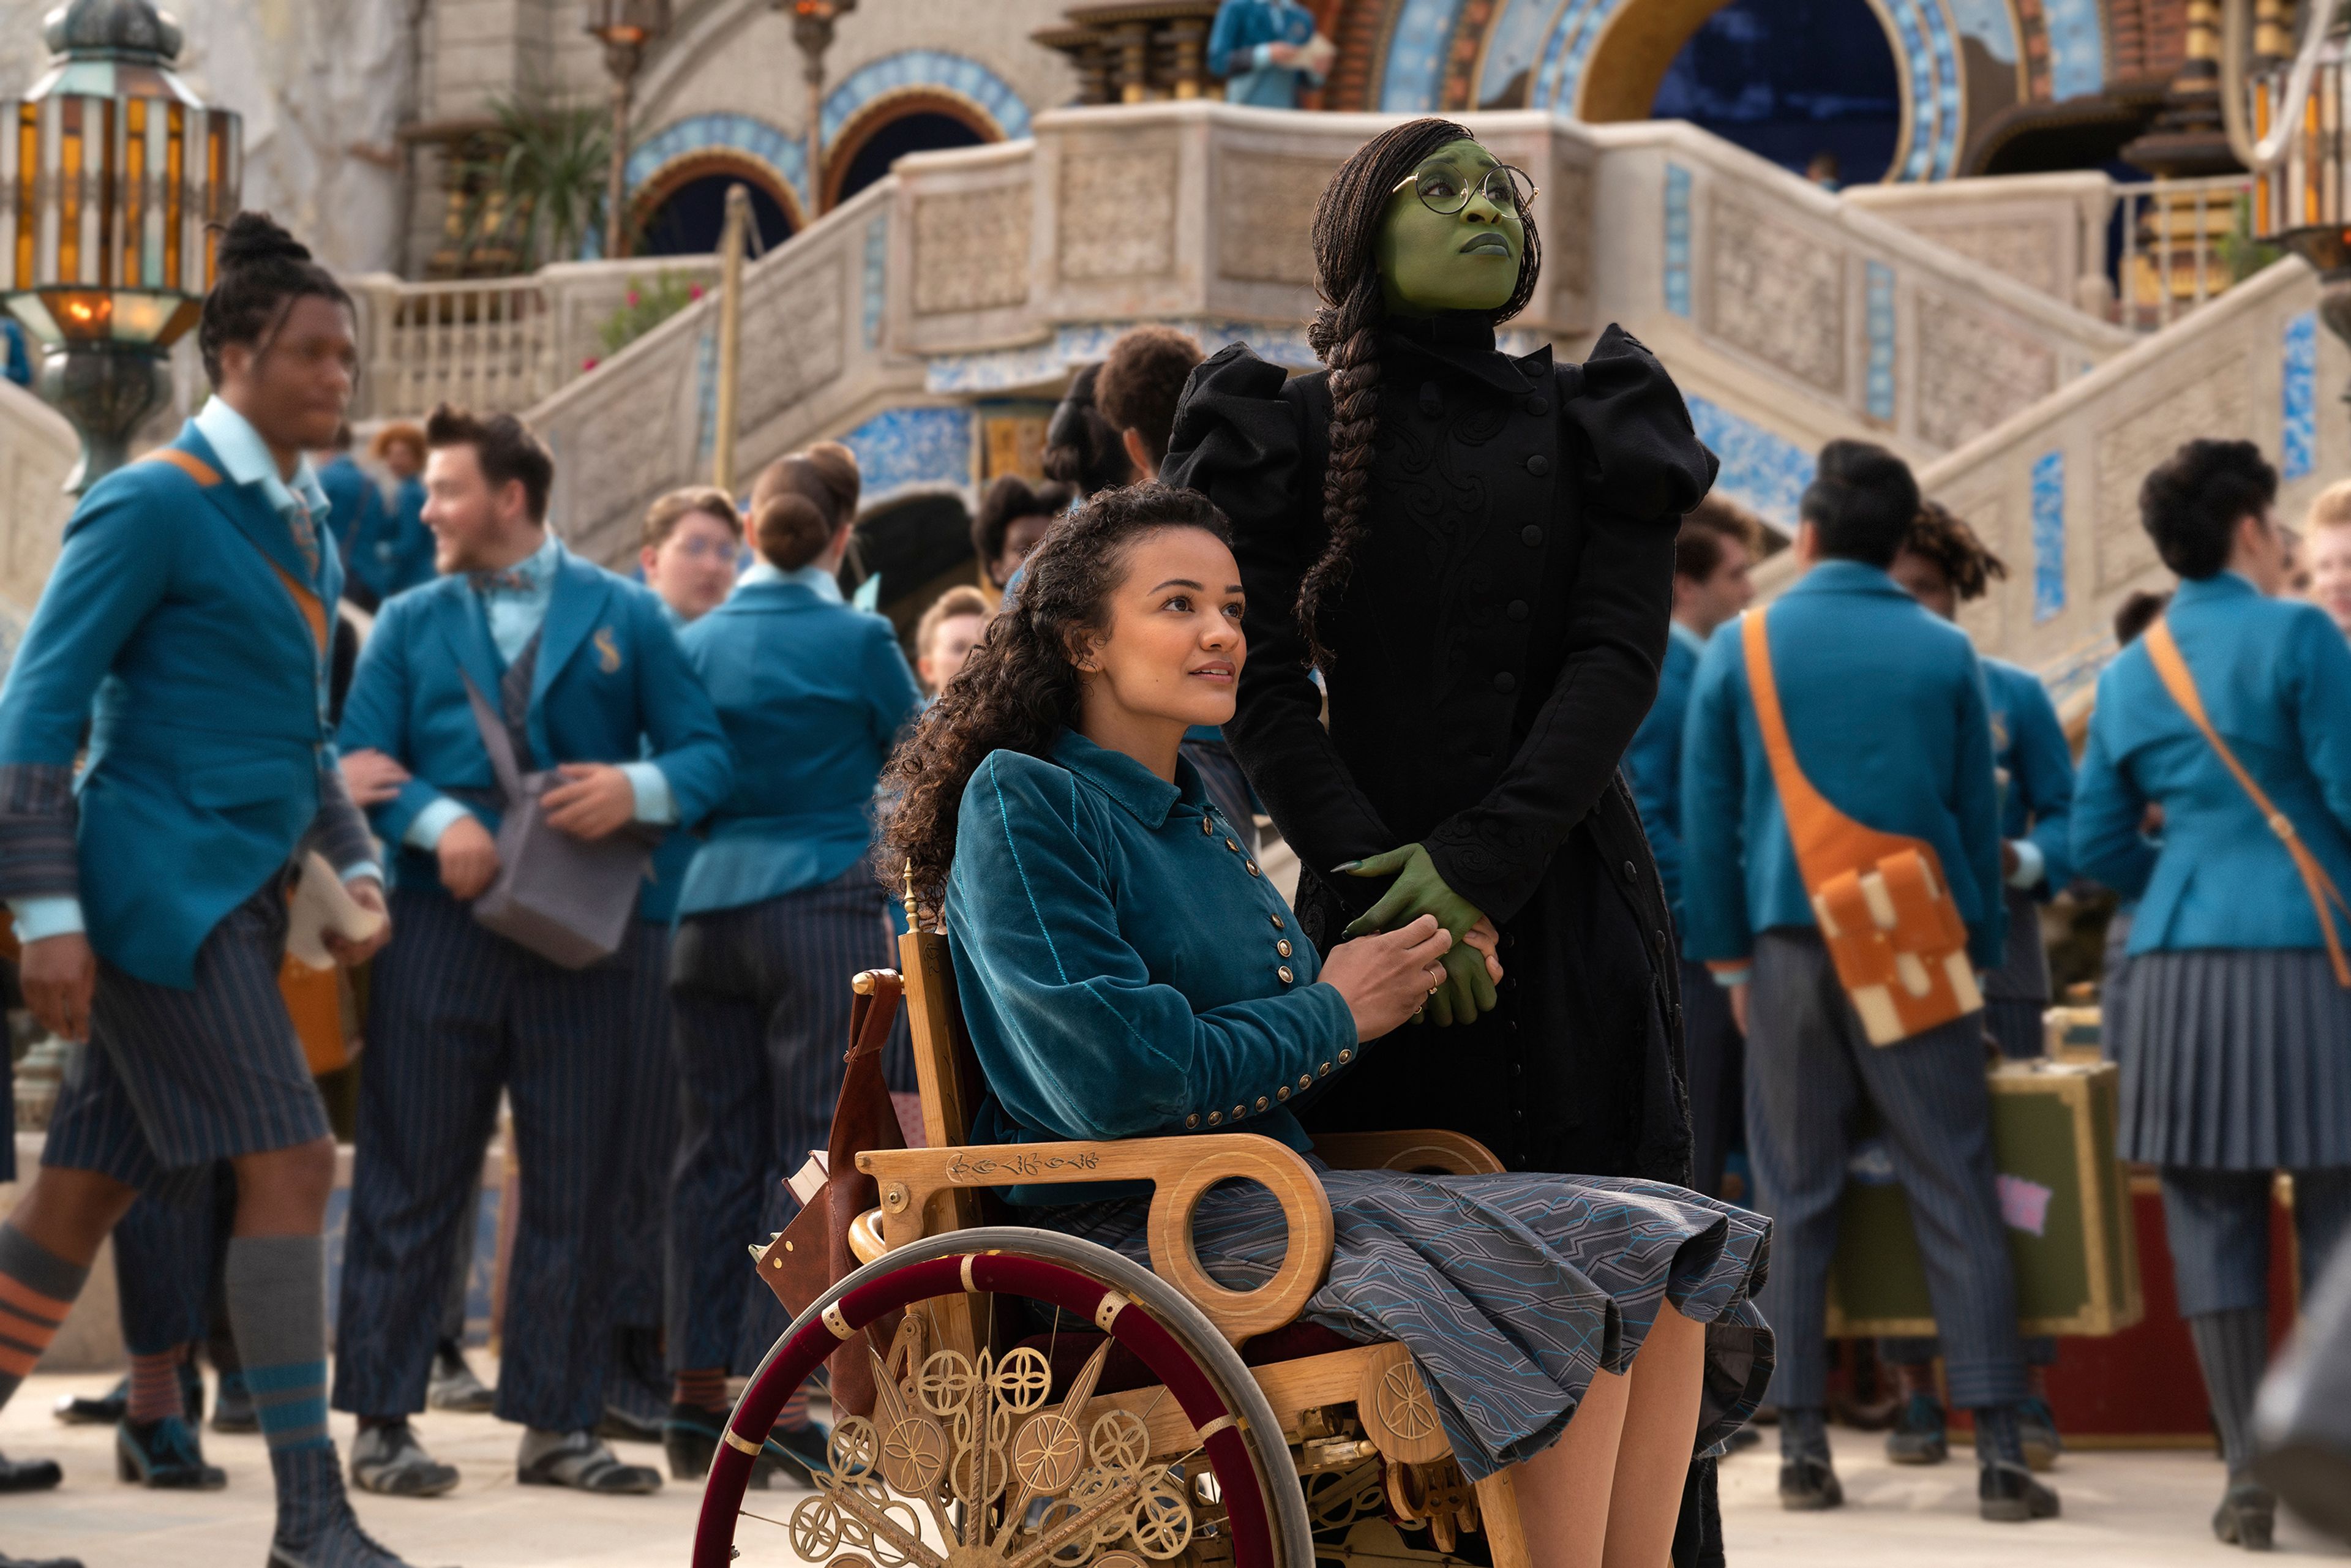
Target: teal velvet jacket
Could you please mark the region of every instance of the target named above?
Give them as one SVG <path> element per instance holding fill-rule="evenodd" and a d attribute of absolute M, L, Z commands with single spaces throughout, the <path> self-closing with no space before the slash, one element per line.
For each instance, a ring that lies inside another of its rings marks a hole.
<path fill-rule="evenodd" d="M 2325 942 L 2308 894 L 2286 851 L 2252 801 L 2163 685 L 2142 643 L 2124 649 L 2102 674 L 2071 820 L 2075 869 L 2138 902 L 2128 952 L 2214 948 L 2319 948 Z M 2214 727 L 2342 888 L 2351 889 L 2351 651 L 2323 612 L 2309 604 L 2265 598 L 2243 577 L 2226 572 L 2180 584 L 2165 616 Z M 2165 808 L 2161 841 L 2148 840 L 2139 829 L 2149 802 Z"/>
<path fill-rule="evenodd" d="M 1321 957 L 1186 763 L 1169 784 L 1133 759 L 1065 730 L 1047 760 L 1001 749 L 982 761 L 963 795 L 945 915 L 963 1012 L 990 1092 L 973 1120 L 974 1143 L 1102 1139 L 1234 1130 L 1270 1135 L 1301 1152 L 1310 1145 L 1290 1105 L 1359 1057 L 1353 1018 L 1336 988 L 1316 983 Z M 1014 1187 L 1012 1202 L 1078 1201 L 1118 1196 L 1121 1186 Z"/>

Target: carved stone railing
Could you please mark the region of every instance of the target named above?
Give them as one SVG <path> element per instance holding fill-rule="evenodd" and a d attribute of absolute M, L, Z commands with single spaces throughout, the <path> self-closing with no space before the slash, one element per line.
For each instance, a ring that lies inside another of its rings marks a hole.
<path fill-rule="evenodd" d="M 5 524 L 0 524 L 0 671 L 4 671 L 56 560 L 72 500 L 60 488 L 79 455 L 79 442 L 68 420 L 27 390 L 0 378 L 0 502 L 5 506 Z"/>
<path fill-rule="evenodd" d="M 799 444 L 843 432 L 873 409 L 921 396 L 921 366 L 883 348 L 883 263 L 889 246 L 893 182 L 885 178 L 745 270 L 737 449 L 738 485 L 745 489 L 758 466 Z M 551 512 L 569 546 L 599 560 L 616 562 L 631 555 L 645 504 L 664 490 L 708 476 L 716 434 L 717 294 L 713 290 L 601 364 L 526 411 L 523 415 L 553 448 L 559 468 Z"/>
<path fill-rule="evenodd" d="M 2114 320 L 2115 290 L 2106 270 L 2107 231 L 2119 187 L 2109 176 L 2099 171 L 2068 172 L 1854 186 L 1840 193 L 1845 201 L 1936 242 L 1960 256 L 2103 320 Z"/>

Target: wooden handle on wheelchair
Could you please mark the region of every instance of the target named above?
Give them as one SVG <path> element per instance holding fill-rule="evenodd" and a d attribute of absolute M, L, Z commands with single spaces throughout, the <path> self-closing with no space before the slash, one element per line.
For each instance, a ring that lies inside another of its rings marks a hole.
<path fill-rule="evenodd" d="M 1247 1133 L 915 1150 L 873 1150 L 858 1155 L 859 1167 L 877 1178 L 882 1193 L 884 1234 L 893 1249 L 924 1236 L 932 1198 L 948 1189 L 1031 1183 L 1095 1184 L 1142 1180 L 1154 1184 L 1145 1235 L 1154 1270 L 1198 1305 L 1223 1335 L 1233 1343 L 1293 1322 L 1328 1272 L 1334 1225 L 1329 1200 L 1316 1174 L 1303 1157 L 1274 1139 Z M 1288 1240 L 1281 1266 L 1265 1285 L 1246 1292 L 1228 1290 L 1208 1278 L 1192 1241 L 1191 1224 L 1201 1198 L 1216 1183 L 1235 1178 L 1255 1181 L 1270 1190 L 1287 1222 Z"/>

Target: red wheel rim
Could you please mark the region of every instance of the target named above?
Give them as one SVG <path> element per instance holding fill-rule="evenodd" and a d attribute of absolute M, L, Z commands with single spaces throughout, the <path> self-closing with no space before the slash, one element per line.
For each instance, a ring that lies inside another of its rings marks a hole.
<path fill-rule="evenodd" d="M 1092 1321 L 1105 1298 L 1118 1293 L 1068 1265 L 992 1252 L 943 1256 L 891 1271 L 841 1296 L 831 1313 L 811 1317 L 771 1354 L 737 1404 L 710 1469 L 695 1541 L 692 1568 L 730 1568 L 736 1525 L 755 1458 L 786 1401 L 843 1340 L 888 1312 L 926 1300 L 967 1291 L 1027 1296 Z M 1181 1343 L 1141 1308 L 1130 1303 L 1109 1324 L 1109 1336 L 1134 1352 L 1166 1387 L 1196 1430 L 1233 1416 L 1201 1445 L 1221 1490 L 1238 1568 L 1274 1568 L 1272 1532 L 1258 1473 L 1235 1416 Z M 825 1316 L 838 1320 L 846 1332 L 837 1336 Z"/>

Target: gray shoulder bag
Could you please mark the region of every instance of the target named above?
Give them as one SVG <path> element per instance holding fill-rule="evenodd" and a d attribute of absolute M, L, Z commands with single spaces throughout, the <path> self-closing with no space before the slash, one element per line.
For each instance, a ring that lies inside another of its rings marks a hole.
<path fill-rule="evenodd" d="M 473 903 L 473 917 L 486 928 L 565 968 L 579 969 L 608 958 L 624 941 L 651 856 L 643 837 L 627 828 L 601 840 L 584 840 L 548 824 L 540 797 L 563 780 L 554 769 L 521 774 L 509 735 L 469 674 L 465 679 L 468 698 L 506 804 L 495 841 L 501 864 L 492 885 Z"/>

